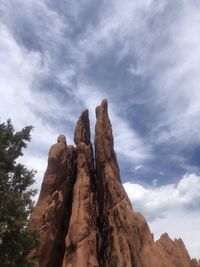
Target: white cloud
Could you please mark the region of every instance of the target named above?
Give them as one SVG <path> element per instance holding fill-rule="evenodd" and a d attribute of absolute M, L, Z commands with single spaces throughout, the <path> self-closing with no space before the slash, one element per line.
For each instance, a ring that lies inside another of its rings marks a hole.
<path fill-rule="evenodd" d="M 129 72 L 134 75 L 137 76 L 139 76 L 143 74 L 143 70 L 139 68 L 141 67 L 137 66 L 130 65 L 128 69 L 128 73 Z"/>
<path fill-rule="evenodd" d="M 46 53 L 55 49 L 58 42 L 62 42 L 63 38 L 64 31 L 68 31 L 68 25 L 62 21 L 62 17 L 57 14 L 57 12 L 50 8 L 46 0 L 37 1 L 31 0 L 28 1 L 24 0 L 18 0 L 18 3 L 14 0 L 2 0 L 0 6 L 2 14 L 1 20 L 13 33 L 20 41 L 20 37 L 26 37 L 29 39 L 26 41 L 38 42 L 41 47 L 44 46 L 46 47 Z M 37 40 L 31 40 L 28 33 L 32 33 Z M 23 28 L 18 29 L 19 25 Z M 54 38 L 56 38 L 54 43 L 53 40 Z M 51 58 L 48 59 L 51 60 Z"/>
<path fill-rule="evenodd" d="M 153 179 L 151 183 L 152 183 L 153 186 L 157 186 L 158 184 L 158 179 L 154 178 L 156 179 Z"/>
<path fill-rule="evenodd" d="M 200 206 L 200 176 L 193 173 L 189 174 L 185 174 L 177 184 L 170 184 L 162 186 L 152 187 L 147 187 L 137 184 L 133 184 L 129 182 L 123 184 L 127 192 L 135 210 L 143 213 L 146 217 L 150 225 L 152 231 L 155 235 L 157 239 L 162 233 L 167 231 L 173 238 L 180 237 L 184 240 L 192 256 L 199 257 L 199 252 L 200 246 L 199 242 L 200 236 L 199 224 L 200 216 L 199 210 Z"/>
<path fill-rule="evenodd" d="M 169 13 L 170 3 L 163 5 L 160 9 L 153 5 L 144 19 L 146 23 L 140 33 L 143 35 L 139 37 L 135 46 L 135 54 L 137 58 L 138 69 L 140 69 L 145 77 L 151 77 L 151 81 L 148 90 L 151 90 L 152 104 L 160 111 L 156 114 L 157 122 L 155 128 L 151 131 L 152 137 L 152 142 L 159 143 L 174 142 L 178 142 L 181 146 L 191 144 L 197 144 L 200 142 L 199 133 L 200 129 L 199 125 L 200 101 L 200 92 L 199 88 L 200 80 L 199 71 L 200 49 L 200 39 L 199 34 L 200 26 L 200 5 L 193 1 L 180 1 L 182 2 L 173 1 L 174 9 L 178 12 L 174 13 Z M 149 29 L 149 21 L 154 20 L 155 22 L 158 15 L 157 23 Z M 143 52 L 142 56 L 140 53 L 141 49 Z"/>
<path fill-rule="evenodd" d="M 141 209 L 146 215 L 149 219 L 153 220 L 158 217 L 162 217 L 167 214 L 168 210 L 175 208 L 184 208 L 188 206 L 191 207 L 200 207 L 200 193 L 199 195 L 200 187 L 200 176 L 192 173 L 184 175 L 177 184 L 171 184 L 150 188 L 146 188 L 142 186 L 137 184 L 133 184 L 128 182 L 124 184 L 126 190 L 136 209 Z"/>
<path fill-rule="evenodd" d="M 109 9 L 106 3 L 102 8 L 104 14 L 95 26 L 89 25 L 75 48 L 77 57 L 82 58 L 83 67 L 87 62 L 87 56 L 92 54 L 96 56 L 100 56 L 111 49 L 115 48 L 116 43 L 119 46 L 115 60 L 118 62 L 126 56 L 133 60 L 128 69 L 129 73 L 136 76 L 140 75 L 147 78 L 151 77 L 148 88 L 143 89 L 151 91 L 151 105 L 159 111 L 155 116 L 157 121 L 156 125 L 150 134 L 151 136 L 150 141 L 154 143 L 177 142 L 182 145 L 186 145 L 190 143 L 199 143 L 200 140 L 199 135 L 200 128 L 198 123 L 200 110 L 200 91 L 198 86 L 200 82 L 199 69 L 198 64 L 200 57 L 200 39 L 199 34 L 200 26 L 200 6 L 194 1 L 175 1 L 170 3 L 166 1 L 132 1 L 128 0 L 124 2 L 118 1 L 113 1 L 109 2 Z M 177 12 L 168 12 L 173 9 Z"/>
<path fill-rule="evenodd" d="M 134 169 L 137 171 L 145 167 L 142 165 L 137 165 Z"/>
<path fill-rule="evenodd" d="M 31 27 L 37 35 L 37 39 L 44 50 L 43 59 L 47 67 L 53 70 L 55 76 L 65 87 L 69 86 L 68 93 L 70 90 L 79 91 L 71 79 L 77 76 L 77 70 L 80 70 L 86 66 L 88 56 L 92 54 L 99 56 L 103 54 L 111 48 L 113 49 L 116 44 L 120 44 L 116 57 L 116 62 L 128 55 L 130 59 L 134 58 L 133 64 L 130 64 L 129 71 L 137 75 L 141 73 L 144 77 L 153 76 L 149 88 L 144 88 L 152 91 L 153 105 L 162 110 L 155 115 L 158 121 L 156 126 L 151 133 L 151 142 L 155 143 L 178 139 L 180 143 L 199 142 L 199 138 L 198 115 L 200 111 L 200 96 L 198 86 L 199 82 L 198 65 L 200 54 L 199 24 L 200 19 L 199 10 L 199 5 L 194 3 L 194 1 L 179 3 L 179 8 L 176 16 L 167 14 L 167 7 L 168 5 L 166 1 L 155 3 L 149 0 L 143 1 L 113 1 L 109 2 L 109 9 L 107 1 L 102 3 L 101 10 L 103 16 L 99 16 L 99 20 L 94 25 L 88 24 L 78 40 L 75 42 L 66 37 L 66 32 L 71 32 L 70 25 L 67 17 L 62 16 L 51 8 L 48 1 L 24 1 L 20 0 L 15 10 L 12 8 L 14 1 L 3 1 L 2 9 L 3 21 L 13 30 L 22 17 L 30 23 Z M 73 60 L 73 64 L 66 63 L 65 68 L 58 68 L 59 60 L 57 56 L 60 47 L 65 47 Z M 79 4 L 70 4 L 69 11 L 76 22 L 82 7 L 85 5 L 85 0 Z M 153 25 L 152 20 L 162 15 L 162 20 L 163 24 L 157 23 L 149 29 L 150 25 Z M 138 139 L 135 135 L 128 135 L 128 141 L 133 138 Z M 94 85 L 87 78 L 90 88 Z M 125 150 L 123 142 L 119 143 L 123 150 Z M 39 20 L 35 18 L 35 11 L 37 11 Z M 90 95 L 91 101 L 96 102 Z M 166 43 L 161 40 L 166 38 Z M 23 16 L 20 15 L 22 11 L 23 9 Z M 108 93 L 108 98 L 112 97 Z M 93 87 L 97 88 L 96 83 Z"/>
<path fill-rule="evenodd" d="M 37 170 L 37 171 L 35 178 L 36 182 L 37 180 L 37 184 L 33 185 L 37 190 L 39 189 L 42 182 L 43 178 L 47 165 L 47 156 L 45 159 L 44 155 L 42 158 L 41 155 L 36 153 L 33 155 L 29 152 L 30 153 L 25 153 L 25 156 L 18 159 L 18 161 L 26 166 L 29 170 L 34 169 L 32 170 Z M 38 192 L 37 197 L 39 193 L 40 192 Z"/>
<path fill-rule="evenodd" d="M 86 77 L 87 82 L 82 82 L 78 76 L 77 71 L 85 67 L 88 55 L 92 53 L 103 53 L 106 51 L 100 49 L 103 43 L 110 42 L 110 45 L 114 45 L 114 39 L 120 36 L 120 41 L 125 37 L 126 29 L 128 24 L 134 24 L 133 21 L 137 20 L 134 15 L 133 11 L 137 13 L 144 7 L 149 6 L 151 1 L 147 1 L 143 4 L 136 2 L 127 1 L 122 6 L 120 1 L 110 1 L 111 12 L 107 10 L 107 2 L 102 6 L 102 10 L 105 10 L 105 16 L 101 17 L 96 26 L 89 25 L 76 43 L 66 37 L 66 32 L 70 31 L 67 17 L 65 18 L 51 8 L 47 1 L 43 1 L 37 2 L 20 0 L 19 4 L 14 12 L 12 6 L 14 2 L 10 0 L 3 8 L 3 21 L 15 35 L 16 33 L 16 26 L 23 21 L 27 21 L 30 25 L 35 37 L 42 49 L 41 53 L 26 51 L 25 56 L 38 57 L 38 62 L 34 64 L 31 58 L 27 65 L 33 71 L 38 70 L 39 73 L 30 73 L 31 77 L 27 76 L 27 90 L 18 90 L 19 94 L 15 105 L 24 106 L 24 103 L 30 107 L 29 112 L 18 112 L 13 118 L 13 114 L 9 115 L 15 121 L 19 114 L 29 115 L 29 120 L 35 122 L 36 118 L 30 119 L 33 115 L 32 111 L 36 111 L 42 114 L 46 114 L 53 119 L 59 120 L 63 119 L 63 114 L 68 114 L 68 120 L 75 124 L 76 116 L 79 117 L 80 102 L 85 107 L 89 109 L 91 114 L 92 130 L 94 129 L 94 110 L 103 98 L 113 99 L 109 93 L 102 93 L 102 89 L 96 84 L 91 83 Z M 115 137 L 115 145 L 117 152 L 130 161 L 140 162 L 149 157 L 150 153 L 150 149 L 131 127 L 127 121 L 121 118 L 118 111 L 120 106 L 111 103 L 109 106 L 111 120 Z M 53 95 L 53 97 L 45 92 L 37 92 L 29 89 L 32 85 L 32 81 L 40 78 L 41 71 L 45 72 L 41 76 L 53 74 L 60 84 L 65 88 L 66 92 L 75 98 L 74 104 L 70 103 L 65 106 L 61 106 L 58 100 L 60 94 Z M 62 68 L 59 67 L 60 62 L 58 56 L 59 47 L 65 47 L 74 62 L 69 64 L 66 62 Z M 79 9 L 76 5 L 72 5 L 69 9 L 76 18 Z M 24 49 L 16 43 L 13 37 L 12 41 L 20 51 Z M 6 63 L 10 66 L 15 69 L 14 61 Z M 15 81 L 18 77 L 19 82 L 22 82 L 18 75 L 12 79 Z M 9 83 L 10 77 L 6 77 L 5 84 Z M 44 138 L 44 142 L 49 143 L 50 138 Z M 56 131 L 49 128 L 48 134 Z M 14 93 L 9 96 L 12 103 Z M 18 52 L 11 49 L 13 56 Z M 28 73 L 23 67 L 22 73 Z M 45 127 L 51 127 L 47 121 Z M 43 133 L 42 136 L 46 136 L 44 131 L 38 130 Z M 75 76 L 77 80 L 76 84 L 73 81 Z M 4 55 L 8 57 L 8 49 Z M 37 19 L 34 17 L 37 10 Z M 39 128 L 34 124 L 36 127 L 35 133 Z M 23 16 L 21 16 L 21 10 L 23 10 Z M 40 116 L 37 116 L 37 120 L 40 120 Z M 4 78 L 6 73 L 3 73 Z M 16 91 L 18 89 L 11 89 Z"/>
<path fill-rule="evenodd" d="M 102 15 L 97 25 L 93 26 L 90 25 L 82 38 L 79 42 L 79 49 L 85 54 L 92 54 L 99 55 L 109 49 L 115 45 L 116 41 L 123 42 L 127 39 L 128 43 L 133 32 L 137 31 L 139 26 L 143 26 L 143 19 L 141 15 L 141 11 L 148 9 L 152 1 L 153 0 L 137 1 L 124 0 L 123 2 L 114 0 L 116 1 L 104 2 L 102 9 Z"/>
<path fill-rule="evenodd" d="M 30 125 L 34 125 L 34 130 L 32 133 L 32 141 L 28 147 L 28 149 L 25 153 L 25 161 L 32 155 L 32 158 L 38 158 L 38 164 L 36 160 L 31 160 L 32 163 L 31 168 L 36 169 L 41 174 L 40 169 L 38 165 L 41 160 L 44 162 L 43 158 L 47 156 L 48 150 L 51 144 L 53 144 L 56 140 L 59 130 L 52 126 L 41 117 L 37 115 L 34 111 L 40 112 L 42 114 L 48 113 L 48 116 L 59 119 L 65 114 L 67 109 L 59 106 L 59 102 L 56 102 L 51 95 L 49 95 L 44 92 L 37 93 L 32 87 L 33 81 L 48 71 L 42 63 L 42 59 L 40 54 L 36 52 L 31 52 L 20 46 L 18 44 L 8 30 L 4 25 L 0 25 L 0 34 L 1 38 L 0 49 L 0 76 L 1 94 L 0 117 L 1 121 L 5 121 L 9 118 L 11 118 L 16 130 L 19 130 L 25 126 Z M 38 188 L 40 185 L 42 176 L 37 175 Z M 67 139 L 69 143 L 73 143 L 69 135 Z"/>
<path fill-rule="evenodd" d="M 97 24 L 88 26 L 73 49 L 75 58 L 80 64 L 79 68 L 83 68 L 87 63 L 87 59 L 90 54 L 99 57 L 111 49 L 115 48 L 116 43 L 119 47 L 115 59 L 118 62 L 127 56 L 133 60 L 128 69 L 129 73 L 137 76 L 140 75 L 145 78 L 151 77 L 149 87 L 142 89 L 151 91 L 151 106 L 160 111 L 155 114 L 156 123 L 150 134 L 150 142 L 155 143 L 178 142 L 181 146 L 200 142 L 199 134 L 200 128 L 198 123 L 200 110 L 200 95 L 198 85 L 200 83 L 199 76 L 198 64 L 200 56 L 200 42 L 199 33 L 200 17 L 199 12 L 200 6 L 193 1 L 175 2 L 170 4 L 165 1 L 159 3 L 154 1 L 130 1 L 128 0 L 124 2 L 118 1 L 111 1 L 108 8 L 106 1 L 101 9 L 104 15 L 101 16 Z M 177 9 L 177 13 L 169 13 L 169 9 Z M 119 143 L 121 148 L 125 150 L 123 142 Z M 135 135 L 127 139 L 137 138 Z"/>
<path fill-rule="evenodd" d="M 101 93 L 101 88 L 97 88 L 96 85 L 79 82 L 77 86 L 73 85 L 72 79 L 76 74 L 76 68 L 72 65 L 68 66 L 66 65 L 64 70 L 57 70 L 54 74 L 58 80 L 66 89 L 66 91 L 76 98 L 76 102 L 71 103 L 69 102 L 64 106 L 60 105 L 59 97 L 59 93 L 50 94 L 45 91 L 34 90 L 34 81 L 39 82 L 41 77 L 48 76 L 55 64 L 52 57 L 50 61 L 47 54 L 49 48 L 45 46 L 50 42 L 47 39 L 43 44 L 46 51 L 45 55 L 40 52 L 32 51 L 25 48 L 17 42 L 12 34 L 13 30 L 9 23 L 12 19 L 7 17 L 7 26 L 1 24 L 1 28 L 0 33 L 2 41 L 0 45 L 0 65 L 1 103 L 0 107 L 1 119 L 5 121 L 7 118 L 11 118 L 17 130 L 27 125 L 33 125 L 35 129 L 32 134 L 32 141 L 29 146 L 24 158 L 25 162 L 31 162 L 31 168 L 35 169 L 39 172 L 36 177 L 38 189 L 40 187 L 43 169 L 41 172 L 36 160 L 46 162 L 47 155 L 50 145 L 54 143 L 59 130 L 57 127 L 50 124 L 46 118 L 46 120 L 40 115 L 46 115 L 50 118 L 58 121 L 63 119 L 64 114 L 67 114 L 67 120 L 75 124 L 75 122 L 79 115 L 77 111 L 80 107 L 80 103 L 86 108 L 90 110 L 92 131 L 94 132 L 95 119 L 94 114 L 95 107 L 100 104 L 101 100 L 107 96 L 109 100 L 110 96 Z M 117 108 L 114 104 L 109 104 L 109 111 L 115 136 L 115 146 L 117 151 L 124 157 L 130 160 L 140 161 L 149 156 L 149 151 L 128 123 L 117 114 Z M 54 37 L 57 43 L 62 42 L 64 39 L 60 30 L 61 25 L 44 36 L 43 39 L 49 36 Z M 44 11 L 44 6 L 41 2 L 41 13 L 43 11 L 47 21 L 57 14 L 51 13 L 47 13 L 47 6 Z M 71 133 L 67 134 L 69 129 L 66 129 L 68 143 L 73 143 L 71 137 Z M 29 14 L 31 12 L 29 4 L 24 7 Z M 32 23 L 36 30 L 39 26 L 35 20 Z M 39 29 L 37 34 L 41 34 L 41 29 Z M 29 19 L 33 19 L 32 13 Z M 68 87 L 74 87 L 73 91 Z M 63 23 L 58 22 L 59 26 Z M 56 21 L 59 20 L 57 16 Z"/>
<path fill-rule="evenodd" d="M 109 111 L 109 112 L 113 127 L 113 131 L 115 139 L 115 147 L 116 151 L 118 154 L 123 156 L 128 160 L 135 163 L 136 164 L 143 162 L 151 156 L 151 147 L 147 144 L 145 144 L 145 141 L 138 135 L 134 129 L 130 127 L 129 123 L 118 115 L 113 112 L 112 111 L 112 105 Z M 114 110 L 117 110 L 117 107 L 114 107 Z"/>

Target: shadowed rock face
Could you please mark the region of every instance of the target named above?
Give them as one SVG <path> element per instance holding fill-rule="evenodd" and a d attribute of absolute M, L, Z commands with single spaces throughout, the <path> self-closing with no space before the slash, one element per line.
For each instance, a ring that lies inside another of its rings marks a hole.
<path fill-rule="evenodd" d="M 200 267 L 196 259 L 191 260 L 182 239 L 171 240 L 167 234 L 162 235 L 160 239 L 155 242 L 144 217 L 139 213 L 134 212 L 128 197 L 121 183 L 119 168 L 115 152 L 111 125 L 108 114 L 108 106 L 107 101 L 103 100 L 100 106 L 96 107 L 95 148 L 95 159 L 93 155 L 93 148 L 90 139 L 90 127 L 87 109 L 82 113 L 77 123 L 74 134 L 74 141 L 77 147 L 67 146 L 65 136 L 61 135 L 57 138 L 57 143 L 50 148 L 47 169 L 45 173 L 39 198 L 34 210 L 30 219 L 30 228 L 39 229 L 40 235 L 40 245 L 31 253 L 30 257 L 34 258 L 39 267 Z"/>
<path fill-rule="evenodd" d="M 34 252 L 33 250 L 31 257 L 36 259 L 40 267 L 47 267 L 60 266 L 62 261 L 65 248 L 65 242 L 64 242 L 68 227 L 71 211 L 71 202 L 73 186 L 75 181 L 76 173 L 76 152 L 74 146 L 67 146 L 64 135 L 60 135 L 57 140 L 57 143 L 50 148 L 48 159 L 48 165 L 44 177 L 38 201 L 34 209 L 30 219 L 30 228 L 39 230 L 40 234 L 40 245 Z"/>
<path fill-rule="evenodd" d="M 100 106 L 96 108 L 96 115 L 97 119 L 95 131 L 95 157 L 96 161 L 97 185 L 97 189 L 99 208 L 99 222 L 100 234 L 99 261 L 101 266 L 131 266 L 132 255 L 133 251 L 130 251 L 128 234 L 127 229 L 127 224 L 122 230 L 122 226 L 126 220 L 126 216 L 131 212 L 132 214 L 132 208 L 130 202 L 120 181 L 119 169 L 115 152 L 111 125 L 107 111 L 107 102 L 105 99 Z M 126 259 L 130 259 L 128 265 Z"/>
<path fill-rule="evenodd" d="M 135 266 L 139 267 L 160 266 L 165 266 L 162 262 L 162 258 L 155 247 L 153 239 L 146 221 L 142 215 L 137 213 L 133 212 L 131 204 L 125 191 L 121 183 L 118 164 L 114 148 L 112 129 L 107 110 L 107 102 L 105 99 L 100 106 L 96 110 L 96 115 L 97 119 L 95 133 L 95 148 L 96 170 L 98 184 L 97 185 L 97 189 L 99 208 L 99 215 L 100 225 L 99 229 L 100 233 L 99 260 L 100 266 L 109 267 L 107 266 L 114 267 L 116 266 L 121 267 L 127 266 L 128 267 Z M 154 255 L 158 256 L 154 261 Z"/>

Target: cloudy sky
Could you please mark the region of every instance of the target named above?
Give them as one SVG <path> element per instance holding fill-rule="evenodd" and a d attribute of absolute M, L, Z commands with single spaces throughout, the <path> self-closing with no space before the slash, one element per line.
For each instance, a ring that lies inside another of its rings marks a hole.
<path fill-rule="evenodd" d="M 183 237 L 192 257 L 200 257 L 200 87 L 200 1 L 192 0 L 134 0 L 81 0 L 77 1 L 61 0 L 0 0 L 0 122 L 10 118 L 17 130 L 27 125 L 34 125 L 32 140 L 23 159 L 27 166 L 38 171 L 36 185 L 39 189 L 46 164 L 49 146 L 54 143 L 59 133 L 66 133 L 68 143 L 73 144 L 73 131 L 77 118 L 83 109 L 88 108 L 90 112 L 91 129 L 94 133 L 95 114 L 94 110 L 104 97 L 109 100 L 109 112 L 112 122 L 116 149 L 121 170 L 122 180 L 136 211 L 140 211 L 145 215 L 156 238 L 163 232 L 167 231 L 172 238 Z"/>

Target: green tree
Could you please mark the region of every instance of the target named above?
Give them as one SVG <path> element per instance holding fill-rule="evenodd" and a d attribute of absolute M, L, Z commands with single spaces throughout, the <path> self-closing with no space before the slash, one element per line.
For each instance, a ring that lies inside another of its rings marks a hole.
<path fill-rule="evenodd" d="M 31 138 L 30 133 L 32 129 L 32 126 L 28 126 L 24 128 L 19 132 L 15 132 L 14 127 L 9 119 L 6 123 L 0 124 L 0 267 L 28 267 L 34 265 L 27 258 L 27 256 L 30 252 L 37 244 L 37 232 L 28 229 L 28 217 L 29 217 L 33 207 L 32 197 L 37 193 L 31 187 L 35 181 L 34 180 L 35 171 L 29 170 L 22 164 L 18 163 L 17 159 L 21 156 L 23 156 L 22 150 L 27 147 L 27 143 Z"/>

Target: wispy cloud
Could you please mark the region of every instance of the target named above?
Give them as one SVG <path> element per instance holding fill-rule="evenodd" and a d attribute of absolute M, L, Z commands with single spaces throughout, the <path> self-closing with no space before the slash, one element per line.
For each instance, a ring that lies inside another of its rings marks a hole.
<path fill-rule="evenodd" d="M 200 95 L 198 85 L 200 81 L 198 76 L 199 71 L 198 64 L 200 56 L 200 39 L 198 34 L 200 17 L 199 13 L 200 7 L 195 1 L 182 1 L 178 4 L 177 2 L 169 3 L 163 0 L 163 4 L 157 7 L 153 3 L 151 9 L 146 18 L 146 22 L 144 28 L 143 43 L 140 38 L 136 47 L 136 52 L 138 63 L 138 67 L 142 72 L 144 76 L 149 76 L 150 80 L 149 89 L 153 97 L 152 104 L 160 113 L 155 114 L 156 120 L 156 124 L 151 133 L 154 137 L 152 141 L 157 143 L 178 142 L 181 146 L 194 143 L 199 143 L 199 130 L 198 115 L 200 111 Z M 170 8 L 174 8 L 175 12 L 168 12 Z M 141 49 L 144 53 L 140 55 Z"/>
<path fill-rule="evenodd" d="M 26 158 L 37 158 L 39 163 L 47 155 L 50 144 L 54 143 L 59 132 L 59 128 L 50 124 L 44 117 L 38 115 L 39 112 L 44 115 L 48 112 L 48 116 L 58 119 L 58 120 L 62 118 L 59 116 L 67 111 L 67 109 L 60 106 L 50 94 L 43 92 L 37 93 L 39 92 L 34 91 L 33 85 L 34 79 L 39 79 L 41 75 L 45 75 L 48 71 L 42 63 L 42 59 L 41 54 L 37 52 L 29 51 L 17 43 L 9 31 L 5 26 L 1 25 L 0 30 L 1 41 L 0 48 L 0 73 L 1 95 L 0 116 L 1 122 L 11 118 L 16 129 L 18 130 L 27 125 L 33 125 L 35 129 L 32 134 L 32 141 L 26 154 Z M 38 164 L 36 161 L 32 161 L 32 168 L 39 171 Z M 40 184 L 42 176 L 37 175 L 38 184 Z M 68 140 L 71 142 L 70 138 L 71 134 L 70 133 Z"/>
<path fill-rule="evenodd" d="M 98 57 L 117 46 L 118 48 L 115 60 L 121 60 L 127 57 L 132 58 L 133 62 L 127 70 L 134 75 L 142 75 L 150 78 L 149 87 L 143 89 L 151 91 L 151 105 L 160 112 L 155 115 L 156 125 L 151 131 L 152 136 L 151 141 L 158 143 L 163 143 L 176 140 L 176 142 L 187 144 L 192 142 L 199 143 L 199 137 L 198 116 L 200 107 L 199 102 L 200 96 L 198 86 L 199 82 L 198 65 L 200 54 L 199 22 L 200 18 L 199 11 L 199 5 L 194 1 L 189 2 L 183 1 L 178 4 L 178 2 L 168 3 L 164 1 L 158 4 L 158 1 L 143 1 L 142 3 L 129 1 L 124 2 L 116 1 L 111 1 L 107 10 L 104 14 L 103 18 L 94 26 L 90 26 L 81 37 L 76 48 L 84 57 L 91 55 Z M 175 12 L 168 12 L 173 9 Z"/>

